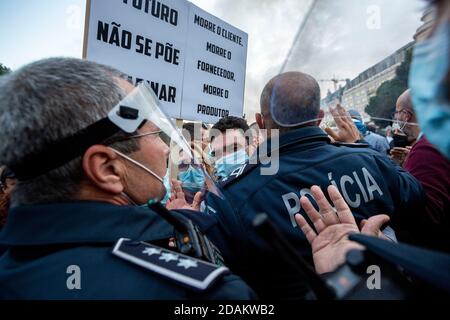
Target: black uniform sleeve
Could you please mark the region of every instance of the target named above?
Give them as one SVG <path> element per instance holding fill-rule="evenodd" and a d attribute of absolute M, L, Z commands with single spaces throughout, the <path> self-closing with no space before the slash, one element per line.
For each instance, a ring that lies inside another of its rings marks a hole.
<path fill-rule="evenodd" d="M 388 184 L 394 205 L 395 204 L 393 216 L 400 217 L 406 215 L 412 216 L 413 213 L 424 209 L 425 201 L 425 193 L 419 181 L 415 179 L 412 175 L 396 164 L 387 157 L 383 156 L 379 156 L 375 158 Z"/>
<path fill-rule="evenodd" d="M 256 300 L 257 297 L 253 290 L 240 278 L 234 275 L 223 276 L 216 284 L 213 288 L 205 293 L 205 299 L 212 300 Z"/>

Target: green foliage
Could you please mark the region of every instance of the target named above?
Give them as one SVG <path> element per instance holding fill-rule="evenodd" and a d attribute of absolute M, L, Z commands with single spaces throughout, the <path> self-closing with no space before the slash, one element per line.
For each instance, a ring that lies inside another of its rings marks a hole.
<path fill-rule="evenodd" d="M 395 110 L 396 102 L 398 98 L 404 91 L 408 89 L 408 83 L 409 73 L 412 57 L 412 51 L 410 48 L 407 52 L 405 61 L 397 68 L 395 78 L 389 81 L 384 82 L 378 89 L 375 96 L 371 98 L 368 105 L 365 109 L 366 113 L 373 117 L 390 119 Z M 386 127 L 389 123 L 386 121 L 374 119 L 373 120 L 379 127 Z"/>
<path fill-rule="evenodd" d="M 11 72 L 12 71 L 1 63 L 0 64 L 0 76 Z"/>

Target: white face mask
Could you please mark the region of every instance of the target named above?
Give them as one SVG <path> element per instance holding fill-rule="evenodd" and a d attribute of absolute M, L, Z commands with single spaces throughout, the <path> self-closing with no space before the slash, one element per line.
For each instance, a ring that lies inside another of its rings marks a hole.
<path fill-rule="evenodd" d="M 153 204 L 158 202 L 167 201 L 170 197 L 170 182 L 168 173 L 162 178 L 151 170 L 137 161 L 118 151 L 112 148 L 111 148 L 113 151 L 121 157 L 132 163 L 153 176 L 163 184 L 165 190 L 165 194 L 163 198 L 162 199 L 158 199 L 154 198 L 149 200 L 148 202 L 149 204 Z M 138 205 L 132 200 L 130 196 L 125 193 L 123 193 L 130 202 L 134 205 Z"/>

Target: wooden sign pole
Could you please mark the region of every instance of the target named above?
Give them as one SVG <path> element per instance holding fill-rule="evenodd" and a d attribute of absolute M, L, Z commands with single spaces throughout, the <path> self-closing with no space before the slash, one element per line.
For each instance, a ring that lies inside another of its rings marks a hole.
<path fill-rule="evenodd" d="M 87 58 L 87 47 L 89 32 L 90 15 L 91 9 L 91 0 L 87 0 L 86 3 L 86 8 L 85 21 L 84 32 L 83 47 L 82 58 L 85 59 Z"/>

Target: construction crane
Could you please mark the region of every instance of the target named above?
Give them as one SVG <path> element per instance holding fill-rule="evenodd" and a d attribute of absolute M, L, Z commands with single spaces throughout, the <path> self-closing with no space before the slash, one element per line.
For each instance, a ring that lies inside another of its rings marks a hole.
<path fill-rule="evenodd" d="M 340 82 L 345 82 L 348 80 L 346 79 L 337 79 L 334 75 L 332 79 L 321 79 L 318 81 L 323 82 L 333 82 L 334 86 L 334 92 L 336 92 L 338 88 L 337 87 Z"/>

